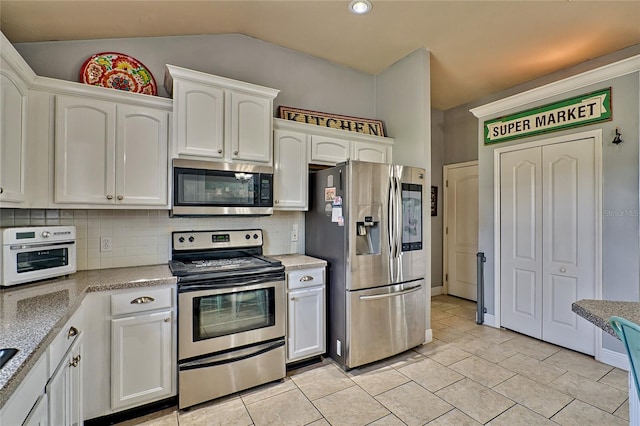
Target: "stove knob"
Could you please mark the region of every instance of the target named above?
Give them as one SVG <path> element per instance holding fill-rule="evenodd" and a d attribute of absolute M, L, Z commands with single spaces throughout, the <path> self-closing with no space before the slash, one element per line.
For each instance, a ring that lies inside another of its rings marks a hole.
<path fill-rule="evenodd" d="M 246 234 L 245 237 L 248 241 L 251 237 L 250 234 Z"/>
<path fill-rule="evenodd" d="M 41 234 L 42 238 L 49 238 L 51 235 L 52 234 L 48 231 L 43 231 Z"/>
<path fill-rule="evenodd" d="M 192 236 L 189 237 L 189 242 L 192 243 L 194 242 L 195 238 Z"/>
<path fill-rule="evenodd" d="M 258 239 L 259 235 L 258 237 L 258 234 L 253 234 L 253 238 L 256 239 Z"/>
<path fill-rule="evenodd" d="M 181 243 L 184 243 L 185 239 L 184 237 L 179 237 L 178 241 Z"/>

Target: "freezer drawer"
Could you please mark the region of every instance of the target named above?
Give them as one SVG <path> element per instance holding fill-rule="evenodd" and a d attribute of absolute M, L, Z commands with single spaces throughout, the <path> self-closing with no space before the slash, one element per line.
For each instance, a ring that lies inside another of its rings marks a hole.
<path fill-rule="evenodd" d="M 346 350 L 346 368 L 352 368 L 389 357 L 424 343 L 426 323 L 426 300 L 425 281 L 422 279 L 400 284 L 365 290 L 347 292 L 348 307 L 347 334 L 348 344 Z"/>

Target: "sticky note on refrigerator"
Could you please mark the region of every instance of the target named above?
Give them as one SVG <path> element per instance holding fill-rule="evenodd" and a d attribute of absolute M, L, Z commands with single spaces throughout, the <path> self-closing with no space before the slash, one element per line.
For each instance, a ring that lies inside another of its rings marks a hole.
<path fill-rule="evenodd" d="M 332 216 L 331 221 L 336 223 L 339 222 L 339 218 L 343 217 L 342 211 L 342 207 L 340 206 L 333 206 L 332 212 Z"/>

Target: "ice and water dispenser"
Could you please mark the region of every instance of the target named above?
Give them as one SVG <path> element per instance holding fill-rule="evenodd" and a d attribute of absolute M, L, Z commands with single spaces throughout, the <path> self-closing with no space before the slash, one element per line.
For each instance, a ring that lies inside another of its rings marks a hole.
<path fill-rule="evenodd" d="M 356 222 L 356 255 L 363 255 L 380 254 L 380 220 L 374 220 L 374 216 L 365 216 L 362 220 Z"/>

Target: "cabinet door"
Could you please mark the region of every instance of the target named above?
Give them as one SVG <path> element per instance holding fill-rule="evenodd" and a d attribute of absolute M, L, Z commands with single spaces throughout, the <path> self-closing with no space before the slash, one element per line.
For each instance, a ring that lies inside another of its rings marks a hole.
<path fill-rule="evenodd" d="M 3 68 L 0 72 L 0 202 L 12 202 L 19 203 L 25 201 L 25 161 L 27 90 L 16 76 Z"/>
<path fill-rule="evenodd" d="M 46 393 L 48 397 L 48 419 L 50 425 L 58 425 L 65 426 L 81 424 L 83 419 L 83 400 L 82 383 L 83 375 L 82 352 L 83 345 L 82 340 L 82 332 L 75 341 L 51 378 L 46 387 Z"/>
<path fill-rule="evenodd" d="M 126 407 L 130 407 L 154 401 L 171 395 L 172 383 L 175 372 L 172 366 L 172 311 L 167 311 L 140 315 L 111 320 L 112 338 L 111 377 L 111 405 L 114 410 Z"/>
<path fill-rule="evenodd" d="M 222 159 L 224 155 L 224 90 L 216 87 L 185 81 L 176 81 L 174 93 L 174 125 L 176 129 L 177 154 L 190 155 Z"/>
<path fill-rule="evenodd" d="M 308 180 L 307 149 L 307 139 L 305 133 L 294 132 L 283 130 L 274 130 L 274 137 L 275 142 L 274 163 L 274 210 L 308 210 Z"/>
<path fill-rule="evenodd" d="M 349 141 L 340 139 L 317 135 L 311 135 L 311 161 L 323 164 L 335 165 L 337 163 L 342 162 L 348 159 L 350 154 L 349 145 Z"/>
<path fill-rule="evenodd" d="M 302 290 L 290 291 L 288 295 L 288 328 L 287 351 L 287 362 L 290 362 L 312 356 L 323 354 L 325 350 L 325 288 L 322 286 Z"/>
<path fill-rule="evenodd" d="M 114 103 L 70 96 L 57 96 L 56 104 L 55 135 L 55 203 L 115 204 L 115 127 L 116 107 Z"/>
<path fill-rule="evenodd" d="M 230 160 L 245 160 L 272 164 L 272 100 L 235 92 L 227 92 L 230 111 L 229 115 L 227 135 L 230 141 L 231 151 Z"/>
<path fill-rule="evenodd" d="M 46 393 L 42 394 L 24 422 L 22 426 L 49 426 L 48 417 L 48 398 Z"/>
<path fill-rule="evenodd" d="M 352 142 L 351 157 L 354 160 L 365 161 L 379 163 L 391 163 L 390 147 L 386 145 L 366 142 Z"/>
<path fill-rule="evenodd" d="M 116 200 L 117 204 L 140 205 L 167 205 L 168 194 L 168 127 L 169 113 L 153 109 L 126 105 L 118 105 L 117 109 L 116 152 Z"/>

